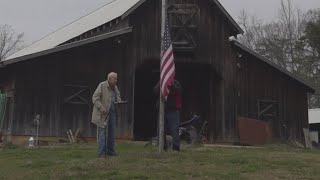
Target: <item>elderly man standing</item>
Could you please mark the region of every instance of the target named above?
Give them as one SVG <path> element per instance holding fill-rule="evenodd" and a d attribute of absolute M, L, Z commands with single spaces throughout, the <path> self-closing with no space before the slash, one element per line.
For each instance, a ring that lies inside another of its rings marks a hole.
<path fill-rule="evenodd" d="M 92 118 L 92 123 L 97 124 L 98 142 L 98 157 L 109 155 L 107 156 L 116 156 L 115 147 L 115 133 L 117 113 L 117 106 L 116 102 L 121 102 L 120 93 L 116 85 L 117 81 L 117 74 L 113 72 L 108 74 L 107 81 L 101 82 L 93 94 L 92 101 L 94 105 L 93 109 Z M 106 142 L 106 133 L 107 135 L 107 145 Z"/>

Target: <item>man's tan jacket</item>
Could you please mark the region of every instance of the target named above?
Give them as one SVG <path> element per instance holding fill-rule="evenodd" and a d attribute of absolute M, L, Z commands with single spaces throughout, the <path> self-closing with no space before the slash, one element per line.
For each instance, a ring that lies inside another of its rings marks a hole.
<path fill-rule="evenodd" d="M 112 90 L 107 81 L 103 81 L 105 82 L 101 82 L 95 91 L 92 98 L 93 106 L 92 118 L 91 122 L 95 124 L 100 127 L 104 128 L 105 127 L 105 123 L 103 123 L 109 119 L 106 119 L 109 112 L 110 107 L 111 103 L 112 95 Z M 115 86 L 116 101 L 119 102 L 121 102 L 120 93 L 117 86 Z M 119 120 L 119 114 L 117 111 L 117 120 Z M 106 110 L 106 113 L 102 113 L 103 110 Z"/>

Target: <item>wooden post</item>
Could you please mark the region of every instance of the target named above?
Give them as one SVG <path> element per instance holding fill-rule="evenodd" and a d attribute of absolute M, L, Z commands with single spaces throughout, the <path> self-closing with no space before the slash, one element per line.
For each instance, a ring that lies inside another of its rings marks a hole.
<path fill-rule="evenodd" d="M 72 140 L 68 129 L 67 131 L 66 131 L 69 142 L 72 143 Z"/>
<path fill-rule="evenodd" d="M 222 140 L 225 140 L 226 136 L 226 121 L 225 106 L 225 79 L 223 78 L 221 82 L 221 89 L 220 87 L 221 95 L 221 111 L 222 115 L 221 119 L 222 121 L 221 126 L 222 132 L 221 130 L 222 136 Z"/>
<path fill-rule="evenodd" d="M 13 95 L 11 99 L 10 106 L 10 111 L 9 126 L 8 128 L 9 130 L 7 138 L 7 142 L 12 142 L 12 138 L 13 134 L 12 135 L 13 124 L 13 120 L 15 115 L 14 111 L 15 113 L 14 107 L 15 109 L 15 96 Z"/>
<path fill-rule="evenodd" d="M 159 87 L 160 89 L 160 94 L 159 99 L 160 97 L 159 110 L 159 148 L 159 152 L 163 152 L 164 148 L 164 135 L 165 137 L 164 130 L 164 104 L 161 91 L 161 82 Z M 164 42 L 165 23 L 166 15 L 166 0 L 162 0 L 161 23 L 161 38 L 160 57 L 160 69 L 161 67 L 161 61 L 163 48 Z M 161 81 L 161 69 L 160 71 L 160 83 Z"/>
<path fill-rule="evenodd" d="M 73 144 L 75 142 L 73 134 L 71 129 L 69 129 L 69 131 L 72 142 Z"/>
<path fill-rule="evenodd" d="M 79 132 L 80 132 L 80 128 L 78 128 L 75 133 L 74 138 L 75 142 L 77 143 Z"/>

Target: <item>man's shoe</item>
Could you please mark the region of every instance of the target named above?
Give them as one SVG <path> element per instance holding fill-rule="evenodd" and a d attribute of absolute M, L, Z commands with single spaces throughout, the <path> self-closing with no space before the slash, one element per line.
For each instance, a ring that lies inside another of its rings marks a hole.
<path fill-rule="evenodd" d="M 98 158 L 105 158 L 105 154 L 100 154 L 102 155 L 98 155 Z"/>
<path fill-rule="evenodd" d="M 173 151 L 180 152 L 180 147 L 173 147 Z"/>
<path fill-rule="evenodd" d="M 118 156 L 118 154 L 116 153 L 107 153 L 107 156 Z"/>
<path fill-rule="evenodd" d="M 168 151 L 168 149 L 165 145 L 163 150 L 166 152 Z"/>

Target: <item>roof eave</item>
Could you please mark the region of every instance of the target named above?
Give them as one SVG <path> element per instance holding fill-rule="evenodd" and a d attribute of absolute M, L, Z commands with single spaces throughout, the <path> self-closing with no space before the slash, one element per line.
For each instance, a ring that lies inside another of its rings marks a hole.
<path fill-rule="evenodd" d="M 147 0 L 141 0 L 138 2 L 132 7 L 121 16 L 121 19 L 124 19 L 128 16 L 139 7 L 140 7 L 141 3 L 142 4 Z"/>
<path fill-rule="evenodd" d="M 214 3 L 215 3 L 222 12 L 228 19 L 237 32 L 239 34 L 243 34 L 244 32 L 240 26 L 236 22 L 227 11 L 218 0 L 212 0 L 213 2 Z"/>
<path fill-rule="evenodd" d="M 0 61 L 0 68 L 4 68 L 5 67 L 4 62 L 5 61 Z"/>
<path fill-rule="evenodd" d="M 104 34 L 86 39 L 79 41 L 67 44 L 60 46 L 54 47 L 54 48 L 38 52 L 15 58 L 6 60 L 7 61 L 1 61 L 0 63 L 0 67 L 4 67 L 7 65 L 8 65 L 35 58 L 50 54 L 61 51 L 77 47 L 91 43 L 106 39 L 124 34 L 132 32 L 132 27 L 127 27 L 129 28 L 126 28 L 118 30 Z"/>
<path fill-rule="evenodd" d="M 274 63 L 256 52 L 251 49 L 247 47 L 235 40 L 234 40 L 232 41 L 231 41 L 234 45 L 246 52 L 259 59 L 266 63 L 275 68 L 281 72 L 294 79 L 305 86 L 309 89 L 310 93 L 316 93 L 317 91 L 317 89 L 310 83 L 298 76 L 292 73 L 287 70 L 280 67 Z"/>

